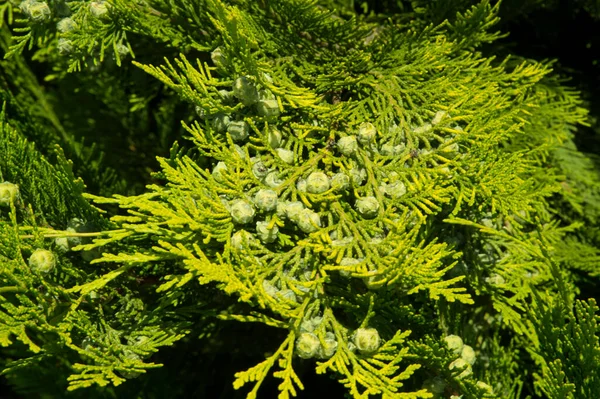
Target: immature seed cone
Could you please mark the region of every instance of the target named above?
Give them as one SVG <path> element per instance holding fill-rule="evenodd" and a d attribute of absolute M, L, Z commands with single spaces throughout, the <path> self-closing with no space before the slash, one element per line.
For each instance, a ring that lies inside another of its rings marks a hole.
<path fill-rule="evenodd" d="M 35 22 L 44 22 L 50 20 L 51 16 L 51 10 L 46 2 L 35 2 L 30 4 L 27 9 L 27 13 L 30 19 Z"/>
<path fill-rule="evenodd" d="M 314 357 L 317 353 L 320 347 L 320 343 L 318 338 L 315 334 L 306 332 L 300 334 L 296 342 L 296 352 L 298 356 L 304 359 L 308 359 Z"/>
<path fill-rule="evenodd" d="M 368 218 L 374 218 L 377 214 L 379 210 L 380 206 L 379 202 L 376 198 L 371 196 L 361 198 L 356 201 L 356 209 L 363 217 Z"/>
<path fill-rule="evenodd" d="M 77 26 L 76 22 L 70 18 L 67 17 L 60 20 L 57 24 L 57 28 L 58 32 L 62 33 L 66 33 L 71 31 L 75 29 Z"/>
<path fill-rule="evenodd" d="M 16 201 L 19 195 L 19 187 L 15 184 L 8 182 L 0 183 L 0 206 L 8 206 Z"/>
<path fill-rule="evenodd" d="M 308 233 L 312 233 L 316 231 L 321 227 L 321 223 L 319 215 L 315 212 L 309 209 L 304 209 L 299 215 L 297 225 L 303 232 Z"/>
<path fill-rule="evenodd" d="M 459 358 L 454 361 L 449 365 L 449 369 L 452 370 L 456 369 L 463 370 L 457 377 L 458 379 L 462 379 L 467 377 L 472 374 L 472 368 L 470 364 L 463 359 Z"/>
<path fill-rule="evenodd" d="M 468 345 L 464 345 L 461 354 L 461 358 L 471 365 L 475 364 L 476 358 L 475 352 L 472 347 Z"/>
<path fill-rule="evenodd" d="M 449 335 L 444 338 L 444 340 L 449 349 L 456 355 L 460 355 L 464 346 L 462 338 L 456 335 Z"/>
<path fill-rule="evenodd" d="M 355 136 L 347 136 L 339 139 L 337 143 L 337 147 L 340 152 L 345 156 L 349 156 L 355 153 L 358 149 L 358 145 L 357 140 Z"/>
<path fill-rule="evenodd" d="M 256 225 L 256 231 L 259 238 L 263 243 L 272 243 L 277 240 L 277 235 L 279 231 L 278 225 L 275 225 L 271 228 L 268 227 L 269 223 L 264 221 L 259 221 Z"/>
<path fill-rule="evenodd" d="M 374 141 L 376 137 L 377 131 L 375 127 L 372 123 L 368 122 L 363 122 L 359 127 L 358 135 L 358 140 L 361 144 L 366 145 Z"/>
<path fill-rule="evenodd" d="M 281 148 L 276 148 L 276 152 L 278 155 L 282 160 L 283 161 L 288 164 L 292 164 L 294 161 L 294 152 L 290 150 Z"/>
<path fill-rule="evenodd" d="M 238 142 L 243 141 L 247 139 L 249 135 L 249 128 L 248 124 L 244 121 L 236 121 L 234 122 L 230 122 L 227 128 L 227 132 L 230 134 L 233 141 Z"/>
<path fill-rule="evenodd" d="M 245 246 L 248 246 L 254 238 L 250 232 L 244 230 L 240 230 L 236 232 L 231 236 L 231 246 L 237 249 L 241 249 Z"/>
<path fill-rule="evenodd" d="M 90 13 L 94 16 L 98 18 L 104 18 L 106 15 L 108 11 L 107 4 L 103 1 L 94 1 L 89 4 Z"/>
<path fill-rule="evenodd" d="M 288 202 L 285 207 L 285 216 L 291 221 L 295 223 L 297 223 L 300 217 L 300 215 L 305 209 L 303 203 L 299 201 L 295 201 L 291 202 Z"/>
<path fill-rule="evenodd" d="M 307 184 L 307 191 L 310 193 L 317 194 L 322 193 L 330 189 L 330 182 L 328 176 L 323 172 L 318 171 L 312 173 L 308 176 L 306 180 Z"/>
<path fill-rule="evenodd" d="M 321 359 L 328 359 L 334 355 L 338 347 L 338 343 L 335 339 L 335 335 L 331 332 L 327 332 L 323 341 L 319 347 L 316 356 Z"/>
<path fill-rule="evenodd" d="M 379 334 L 377 330 L 373 328 L 358 328 L 355 332 L 353 341 L 359 351 L 364 354 L 370 354 L 375 352 L 379 349 L 381 342 Z"/>
<path fill-rule="evenodd" d="M 214 65 L 217 67 L 223 68 L 226 64 L 227 62 L 225 55 L 220 47 L 217 47 L 216 49 L 211 52 L 211 59 Z"/>
<path fill-rule="evenodd" d="M 281 132 L 277 129 L 273 127 L 269 129 L 268 137 L 268 141 L 269 145 L 273 148 L 277 148 L 281 146 L 283 138 L 283 136 Z"/>
<path fill-rule="evenodd" d="M 226 181 L 225 180 L 223 176 L 223 173 L 227 170 L 227 166 L 225 162 L 220 161 L 217 164 L 213 169 L 212 173 L 211 173 L 215 181 L 222 183 Z"/>
<path fill-rule="evenodd" d="M 257 105 L 257 111 L 260 116 L 269 117 L 275 117 L 280 115 L 280 111 L 279 106 L 277 100 L 271 99 L 264 100 L 260 100 Z"/>
<path fill-rule="evenodd" d="M 446 383 L 442 378 L 438 377 L 434 377 L 436 378 L 427 379 L 423 384 L 423 388 L 427 389 L 430 392 L 434 394 L 440 394 L 444 392 L 446 385 Z"/>
<path fill-rule="evenodd" d="M 342 191 L 348 189 L 350 186 L 350 177 L 347 175 L 343 173 L 339 172 L 332 176 L 331 182 L 331 186 L 336 190 Z"/>
<path fill-rule="evenodd" d="M 254 210 L 250 204 L 243 200 L 237 200 L 232 203 L 230 211 L 232 217 L 234 222 L 239 224 L 243 224 L 250 223 L 253 219 L 255 214 Z"/>
<path fill-rule="evenodd" d="M 52 252 L 44 249 L 36 249 L 32 254 L 29 259 L 29 265 L 32 271 L 39 273 L 45 274 L 51 272 L 55 268 L 56 264 L 56 258 Z"/>
<path fill-rule="evenodd" d="M 251 80 L 246 77 L 240 77 L 235 80 L 232 88 L 234 96 L 240 100 L 244 105 L 249 106 L 258 102 L 259 98 L 259 94 L 257 89 L 255 85 Z"/>
<path fill-rule="evenodd" d="M 257 207 L 262 210 L 268 212 L 275 210 L 277 207 L 278 201 L 278 197 L 277 193 L 273 190 L 267 189 L 261 189 L 254 195 L 254 202 Z"/>

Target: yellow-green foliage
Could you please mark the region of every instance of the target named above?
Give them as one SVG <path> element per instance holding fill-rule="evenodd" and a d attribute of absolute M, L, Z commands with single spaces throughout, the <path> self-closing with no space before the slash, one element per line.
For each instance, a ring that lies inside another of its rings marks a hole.
<path fill-rule="evenodd" d="M 103 397 L 122 382 L 151 377 L 160 364 L 149 358 L 162 347 L 196 340 L 205 353 L 218 353 L 215 342 L 238 351 L 235 338 L 218 330 L 230 322 L 260 324 L 279 331 L 281 340 L 260 348 L 266 360 L 231 377 L 234 389 L 246 389 L 248 398 L 261 397 L 259 388 L 270 375 L 280 379 L 279 398 L 295 397 L 304 386 L 299 366 L 309 364 L 318 374 L 327 373 L 342 384 L 351 398 L 426 398 L 447 396 L 518 398 L 524 386 L 550 397 L 599 397 L 599 379 L 582 379 L 578 372 L 600 367 L 595 302 L 572 302 L 578 290 L 572 270 L 597 278 L 599 251 L 581 237 L 586 223 L 582 210 L 598 202 L 597 177 L 580 154 L 581 170 L 565 175 L 565 158 L 578 153 L 572 142 L 573 131 L 587 119 L 578 95 L 552 74 L 551 64 L 511 56 L 500 60 L 481 54 L 480 46 L 503 36 L 493 30 L 499 6 L 483 1 L 433 25 L 437 2 L 407 18 L 361 18 L 339 4 L 340 13 L 304 0 L 254 1 L 112 0 L 105 3 L 66 1 L 68 13 L 51 1 L 51 20 L 20 19 L 9 56 L 16 57 L 30 43 L 40 46 L 36 56 L 53 63 L 52 79 L 66 80 L 71 72 L 113 75 L 143 71 L 156 80 L 149 89 L 127 93 L 131 113 L 147 111 L 156 94 L 165 90 L 173 109 L 185 109 L 181 122 L 185 132 L 168 157 L 158 156 L 159 172 L 143 194 L 104 197 L 86 193 L 62 154 L 54 167 L 10 123 L 10 109 L 3 114 L 0 149 L 16 156 L 0 156 L 0 179 L 23 186 L 18 202 L 0 209 L 0 341 L 11 356 L 0 364 L 12 385 L 22 392 L 36 391 L 27 374 L 55 361 L 62 366 L 43 374 L 59 380 L 58 388 Z M 39 249 L 52 251 L 57 266 L 45 274 L 32 271 L 26 260 Z M 445 336 L 460 336 L 462 353 L 446 346 Z M 57 31 L 53 24 L 68 16 L 73 23 Z M 158 56 L 145 54 L 155 42 L 165 51 Z M 569 349 L 555 345 L 557 336 L 567 337 Z M 533 377 L 528 376 L 530 366 L 539 370 Z M 572 354 L 587 351 L 582 360 Z M 560 219 L 563 210 L 573 217 Z"/>

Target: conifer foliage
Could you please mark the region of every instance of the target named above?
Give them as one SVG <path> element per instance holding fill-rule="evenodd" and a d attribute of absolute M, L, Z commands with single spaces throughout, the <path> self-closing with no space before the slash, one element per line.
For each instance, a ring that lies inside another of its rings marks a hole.
<path fill-rule="evenodd" d="M 513 56 L 500 59 L 482 51 L 507 33 L 496 30 L 500 5 L 489 1 L 417 1 L 359 14 L 351 0 L 133 0 L 79 1 L 1 0 L 3 60 L 0 83 L 3 106 L 0 116 L 0 372 L 7 387 L 18 397 L 206 397 L 213 384 L 233 387 L 240 398 L 273 397 L 269 385 L 274 378 L 279 399 L 299 396 L 320 373 L 337 381 L 348 398 L 567 398 L 600 397 L 599 309 L 593 298 L 580 298 L 582 281 L 599 283 L 600 253 L 595 231 L 600 200 L 600 176 L 573 141 L 574 133 L 588 118 L 579 95 L 552 71 L 552 63 Z M 232 374 L 215 382 L 209 373 L 226 358 L 253 360 L 231 365 Z"/>

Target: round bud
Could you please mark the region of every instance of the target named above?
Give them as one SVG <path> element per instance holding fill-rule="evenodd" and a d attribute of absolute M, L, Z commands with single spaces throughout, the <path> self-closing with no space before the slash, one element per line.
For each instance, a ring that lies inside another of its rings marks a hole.
<path fill-rule="evenodd" d="M 261 75 L 265 82 L 273 84 L 273 79 L 270 74 L 262 72 Z"/>
<path fill-rule="evenodd" d="M 312 319 L 306 319 L 302 321 L 299 327 L 300 332 L 313 332 L 315 328 L 311 320 Z"/>
<path fill-rule="evenodd" d="M 316 356 L 321 359 L 326 359 L 332 357 L 335 353 L 338 347 L 338 343 L 335 338 L 335 335 L 331 332 L 327 332 L 323 341 L 318 348 Z"/>
<path fill-rule="evenodd" d="M 347 346 L 348 350 L 352 353 L 355 353 L 357 348 L 356 349 L 356 345 L 352 342 L 350 342 L 352 341 L 348 342 Z"/>
<path fill-rule="evenodd" d="M 263 100 L 260 100 L 257 105 L 257 111 L 260 116 L 267 117 L 275 117 L 280 115 L 280 110 L 279 105 L 277 100 L 273 99 L 267 99 Z"/>
<path fill-rule="evenodd" d="M 381 342 L 379 334 L 377 330 L 373 328 L 360 328 L 355 331 L 353 338 L 353 341 L 359 351 L 364 354 L 370 354 L 375 352 L 379 349 Z"/>
<path fill-rule="evenodd" d="M 331 185 L 335 190 L 339 190 L 340 191 L 348 189 L 350 185 L 350 178 L 349 176 L 345 174 L 340 172 L 333 175 L 331 179 Z"/>
<path fill-rule="evenodd" d="M 128 55 L 129 55 L 130 51 L 128 46 L 122 43 L 118 43 L 117 45 L 116 43 L 115 49 L 121 59 L 122 59 Z"/>
<path fill-rule="evenodd" d="M 352 182 L 354 186 L 361 186 L 364 182 L 367 176 L 367 171 L 363 168 L 354 168 L 350 170 L 350 177 Z"/>
<path fill-rule="evenodd" d="M 285 214 L 288 219 L 295 223 L 299 222 L 300 215 L 305 209 L 304 205 L 302 202 L 298 201 L 294 201 L 292 202 L 288 202 L 286 205 L 285 210 Z"/>
<path fill-rule="evenodd" d="M 404 143 L 400 143 L 394 147 L 394 154 L 397 155 L 402 154 L 406 149 L 406 144 Z"/>
<path fill-rule="evenodd" d="M 205 119 L 207 115 L 207 114 L 206 110 L 201 107 L 197 105 L 196 107 L 195 105 L 195 111 L 198 116 L 202 119 Z"/>
<path fill-rule="evenodd" d="M 444 338 L 444 340 L 448 348 L 452 352 L 456 355 L 460 355 L 464 346 L 462 338 L 456 335 L 449 335 Z"/>
<path fill-rule="evenodd" d="M 355 204 L 357 211 L 365 218 L 375 218 L 380 208 L 380 204 L 376 198 L 372 196 L 367 197 L 359 198 Z"/>
<path fill-rule="evenodd" d="M 19 197 L 19 187 L 15 184 L 8 182 L 0 183 L 0 206 L 10 206 L 11 203 L 15 203 Z"/>
<path fill-rule="evenodd" d="M 323 172 L 318 171 L 310 174 L 306 179 L 307 183 L 307 190 L 309 193 L 316 194 L 322 193 L 330 189 L 330 182 L 328 176 Z"/>
<path fill-rule="evenodd" d="M 246 246 L 249 246 L 251 242 L 252 242 L 254 238 L 250 232 L 244 230 L 240 230 L 236 232 L 231 236 L 231 246 L 236 249 L 241 249 Z"/>
<path fill-rule="evenodd" d="M 423 125 L 412 129 L 413 133 L 418 134 L 425 134 L 431 131 L 432 130 L 432 126 L 430 123 L 426 123 Z"/>
<path fill-rule="evenodd" d="M 363 258 L 357 259 L 348 257 L 344 257 L 340 262 L 340 266 L 354 266 L 363 262 L 364 260 Z M 355 271 L 355 268 L 352 268 L 352 270 L 340 270 L 340 275 L 343 277 L 349 277 L 351 273 Z M 343 241 L 341 240 L 335 240 L 338 241 Z M 334 242 L 333 244 L 335 246 L 336 246 Z"/>
<path fill-rule="evenodd" d="M 56 249 L 61 253 L 65 253 L 69 251 L 70 250 L 69 243 L 68 239 L 65 237 L 59 237 L 55 239 L 55 241 Z"/>
<path fill-rule="evenodd" d="M 239 142 L 244 140 L 248 138 L 249 134 L 249 125 L 244 121 L 237 121 L 233 122 L 230 122 L 226 129 L 231 136 L 233 141 Z"/>
<path fill-rule="evenodd" d="M 27 16 L 28 14 L 29 19 L 35 22 L 44 22 L 48 21 L 51 17 L 51 12 L 50 8 L 46 2 L 30 2 L 26 10 Z"/>
<path fill-rule="evenodd" d="M 276 297 L 279 291 L 271 282 L 267 280 L 263 280 L 262 285 L 264 290 L 266 294 L 272 297 Z"/>
<path fill-rule="evenodd" d="M 264 182 L 268 187 L 275 188 L 279 187 L 283 182 L 279 177 L 279 172 L 275 171 L 273 171 L 268 173 L 264 180 Z"/>
<path fill-rule="evenodd" d="M 277 148 L 281 146 L 283 138 L 282 134 L 278 129 L 274 128 L 270 128 L 269 130 L 268 137 L 268 141 L 269 145 L 273 148 Z"/>
<path fill-rule="evenodd" d="M 375 140 L 377 132 L 375 127 L 371 122 L 365 122 L 360 125 L 357 137 L 359 142 L 364 145 L 367 145 Z"/>
<path fill-rule="evenodd" d="M 297 180 L 296 187 L 299 192 L 307 192 L 307 183 L 305 179 L 301 179 L 301 178 Z"/>
<path fill-rule="evenodd" d="M 250 223 L 254 219 L 255 212 L 251 205 L 247 202 L 243 200 L 239 199 L 232 202 L 230 213 L 235 223 L 242 224 Z"/>
<path fill-rule="evenodd" d="M 224 104 L 228 104 L 229 105 L 233 104 L 234 100 L 233 92 L 228 90 L 219 90 L 218 93 Z"/>
<path fill-rule="evenodd" d="M 393 198 L 398 198 L 404 195 L 407 191 L 406 187 L 404 183 L 400 181 L 398 181 L 387 185 L 386 185 L 384 189 L 384 193 Z"/>
<path fill-rule="evenodd" d="M 266 100 L 275 100 L 276 98 L 274 94 L 269 90 L 268 89 L 266 90 L 263 89 L 258 91 L 259 101 Z"/>
<path fill-rule="evenodd" d="M 27 14 L 29 9 L 30 5 L 36 2 L 36 0 L 24 0 L 19 4 L 19 8 L 23 13 Z"/>
<path fill-rule="evenodd" d="M 278 155 L 282 160 L 284 162 L 288 164 L 293 164 L 294 160 L 294 152 L 290 150 L 281 148 L 276 148 L 276 152 Z"/>
<path fill-rule="evenodd" d="M 58 32 L 62 33 L 66 33 L 71 31 L 77 28 L 77 23 L 71 18 L 66 17 L 60 20 L 57 24 L 57 28 Z"/>
<path fill-rule="evenodd" d="M 232 87 L 234 96 L 240 100 L 244 105 L 249 106 L 257 102 L 259 99 L 258 91 L 255 85 L 251 80 L 246 77 L 240 77 L 235 80 Z"/>
<path fill-rule="evenodd" d="M 384 144 L 380 147 L 380 154 L 384 156 L 390 156 L 395 155 L 394 147 L 393 143 L 389 142 Z"/>
<path fill-rule="evenodd" d="M 320 316 L 315 316 L 315 317 L 308 319 L 303 320 L 303 321 L 300 326 L 300 331 L 303 332 L 312 332 L 322 323 L 322 319 L 324 319 Z"/>
<path fill-rule="evenodd" d="M 449 116 L 447 112 L 445 111 L 438 111 L 434 116 L 431 122 L 431 124 L 435 126 L 436 125 L 440 123 Z"/>
<path fill-rule="evenodd" d="M 230 118 L 227 114 L 220 113 L 215 116 L 215 117 L 212 122 L 212 126 L 215 131 L 218 132 L 223 132 L 227 131 L 228 127 L 231 122 Z"/>
<path fill-rule="evenodd" d="M 471 365 L 475 364 L 476 358 L 475 352 L 472 347 L 468 345 L 464 345 L 462 350 L 461 353 L 461 358 Z"/>
<path fill-rule="evenodd" d="M 261 189 L 255 194 L 254 201 L 255 205 L 260 209 L 264 211 L 272 211 L 277 208 L 278 200 L 278 196 L 276 192 L 272 190 L 268 189 Z"/>
<path fill-rule="evenodd" d="M 237 155 L 243 160 L 244 160 L 247 158 L 247 154 L 245 152 L 243 148 L 236 144 L 234 144 L 234 149 Z"/>
<path fill-rule="evenodd" d="M 337 148 L 342 154 L 346 156 L 350 156 L 356 152 L 358 148 L 357 140 L 355 136 L 347 136 L 339 139 L 337 143 Z"/>
<path fill-rule="evenodd" d="M 223 177 L 227 170 L 228 169 L 226 163 L 220 160 L 214 168 L 211 174 L 214 179 L 218 182 L 223 183 L 225 182 L 225 178 Z"/>
<path fill-rule="evenodd" d="M 89 337 L 86 336 L 82 341 L 80 345 L 81 349 L 86 350 L 84 351 L 89 351 L 95 348 L 94 341 L 94 340 Z"/>
<path fill-rule="evenodd" d="M 87 262 L 91 262 L 92 260 L 96 259 L 101 256 L 100 252 L 98 248 L 94 248 L 90 250 L 80 251 L 80 255 L 83 260 Z"/>
<path fill-rule="evenodd" d="M 227 62 L 225 55 L 220 47 L 215 48 L 211 53 L 211 59 L 213 63 L 216 67 L 223 68 L 224 68 Z"/>
<path fill-rule="evenodd" d="M 282 299 L 286 301 L 297 302 L 297 298 L 294 292 L 290 289 L 286 289 L 282 290 L 277 293 L 277 297 Z"/>
<path fill-rule="evenodd" d="M 440 377 L 433 377 L 435 378 L 427 379 L 423 384 L 423 388 L 427 389 L 430 392 L 434 394 L 439 394 L 443 393 L 446 387 L 446 382 Z"/>
<path fill-rule="evenodd" d="M 467 377 L 472 374 L 472 368 L 470 364 L 463 359 L 459 358 L 455 360 L 449 365 L 449 370 L 463 370 L 463 371 L 459 373 L 457 377 L 458 379 L 462 379 Z"/>
<path fill-rule="evenodd" d="M 318 338 L 315 334 L 305 332 L 300 334 L 296 342 L 296 352 L 298 356 L 304 359 L 308 359 L 314 357 L 317 353 L 320 346 L 320 342 Z"/>
<path fill-rule="evenodd" d="M 378 290 L 379 289 L 384 285 L 385 281 L 384 277 L 382 275 L 378 274 L 377 270 L 374 270 L 369 272 L 370 277 L 366 277 L 362 279 L 368 289 L 374 290 Z"/>
<path fill-rule="evenodd" d="M 503 285 L 505 284 L 505 280 L 501 275 L 493 273 L 490 277 L 485 278 L 485 282 L 491 285 L 500 286 L 498 285 Z"/>
<path fill-rule="evenodd" d="M 460 150 L 459 144 L 457 142 L 453 142 L 452 144 L 446 145 L 440 149 L 442 157 L 443 156 L 451 159 L 453 158 L 459 154 Z"/>
<path fill-rule="evenodd" d="M 51 272 L 55 268 L 56 264 L 56 258 L 52 252 L 44 249 L 36 249 L 32 254 L 29 259 L 29 265 L 32 271 L 45 274 Z"/>
<path fill-rule="evenodd" d="M 141 360 L 140 356 L 130 350 L 125 350 L 124 353 L 124 359 L 130 362 L 140 362 Z M 133 379 L 138 377 L 142 374 L 141 372 L 129 371 L 121 371 L 119 372 L 124 378 L 129 379 Z"/>
<path fill-rule="evenodd" d="M 350 236 L 340 239 L 336 239 L 332 240 L 332 246 L 344 246 L 348 245 L 353 242 L 354 238 Z M 347 258 L 350 259 L 352 258 Z"/>
<path fill-rule="evenodd" d="M 100 300 L 100 294 L 98 294 L 98 292 L 94 290 L 93 290 L 89 292 L 87 296 L 89 300 L 93 302 L 98 300 L 99 298 Z"/>
<path fill-rule="evenodd" d="M 493 388 L 489 385 L 486 383 L 482 381 L 478 381 L 476 384 L 477 387 L 482 390 L 489 394 L 493 394 Z"/>
<path fill-rule="evenodd" d="M 106 16 L 108 10 L 107 5 L 104 1 L 94 1 L 90 3 L 89 8 L 92 15 L 97 18 L 102 18 Z"/>
<path fill-rule="evenodd" d="M 315 212 L 309 209 L 304 209 L 300 214 L 298 218 L 297 225 L 303 232 L 307 233 L 311 233 L 317 231 L 321 227 L 321 223 L 319 215 Z"/>
<path fill-rule="evenodd" d="M 252 171 L 255 177 L 259 179 L 262 179 L 266 177 L 269 172 L 269 170 L 264 163 L 257 158 L 253 159 Z"/>
<path fill-rule="evenodd" d="M 90 227 L 87 225 L 85 221 L 79 218 L 74 218 L 70 219 L 67 225 L 68 226 L 67 231 L 76 232 L 87 232 L 91 231 Z M 81 238 L 79 237 L 72 237 L 77 240 L 81 240 Z"/>
<path fill-rule="evenodd" d="M 277 225 L 275 225 L 271 228 L 268 227 L 269 223 L 264 221 L 260 221 L 256 223 L 256 231 L 259 238 L 263 243 L 272 243 L 276 240 L 279 229 Z"/>
<path fill-rule="evenodd" d="M 287 202 L 281 202 L 279 200 L 276 209 L 276 214 L 278 218 L 282 220 L 283 219 L 287 217 L 287 213 L 286 215 L 287 209 Z"/>

